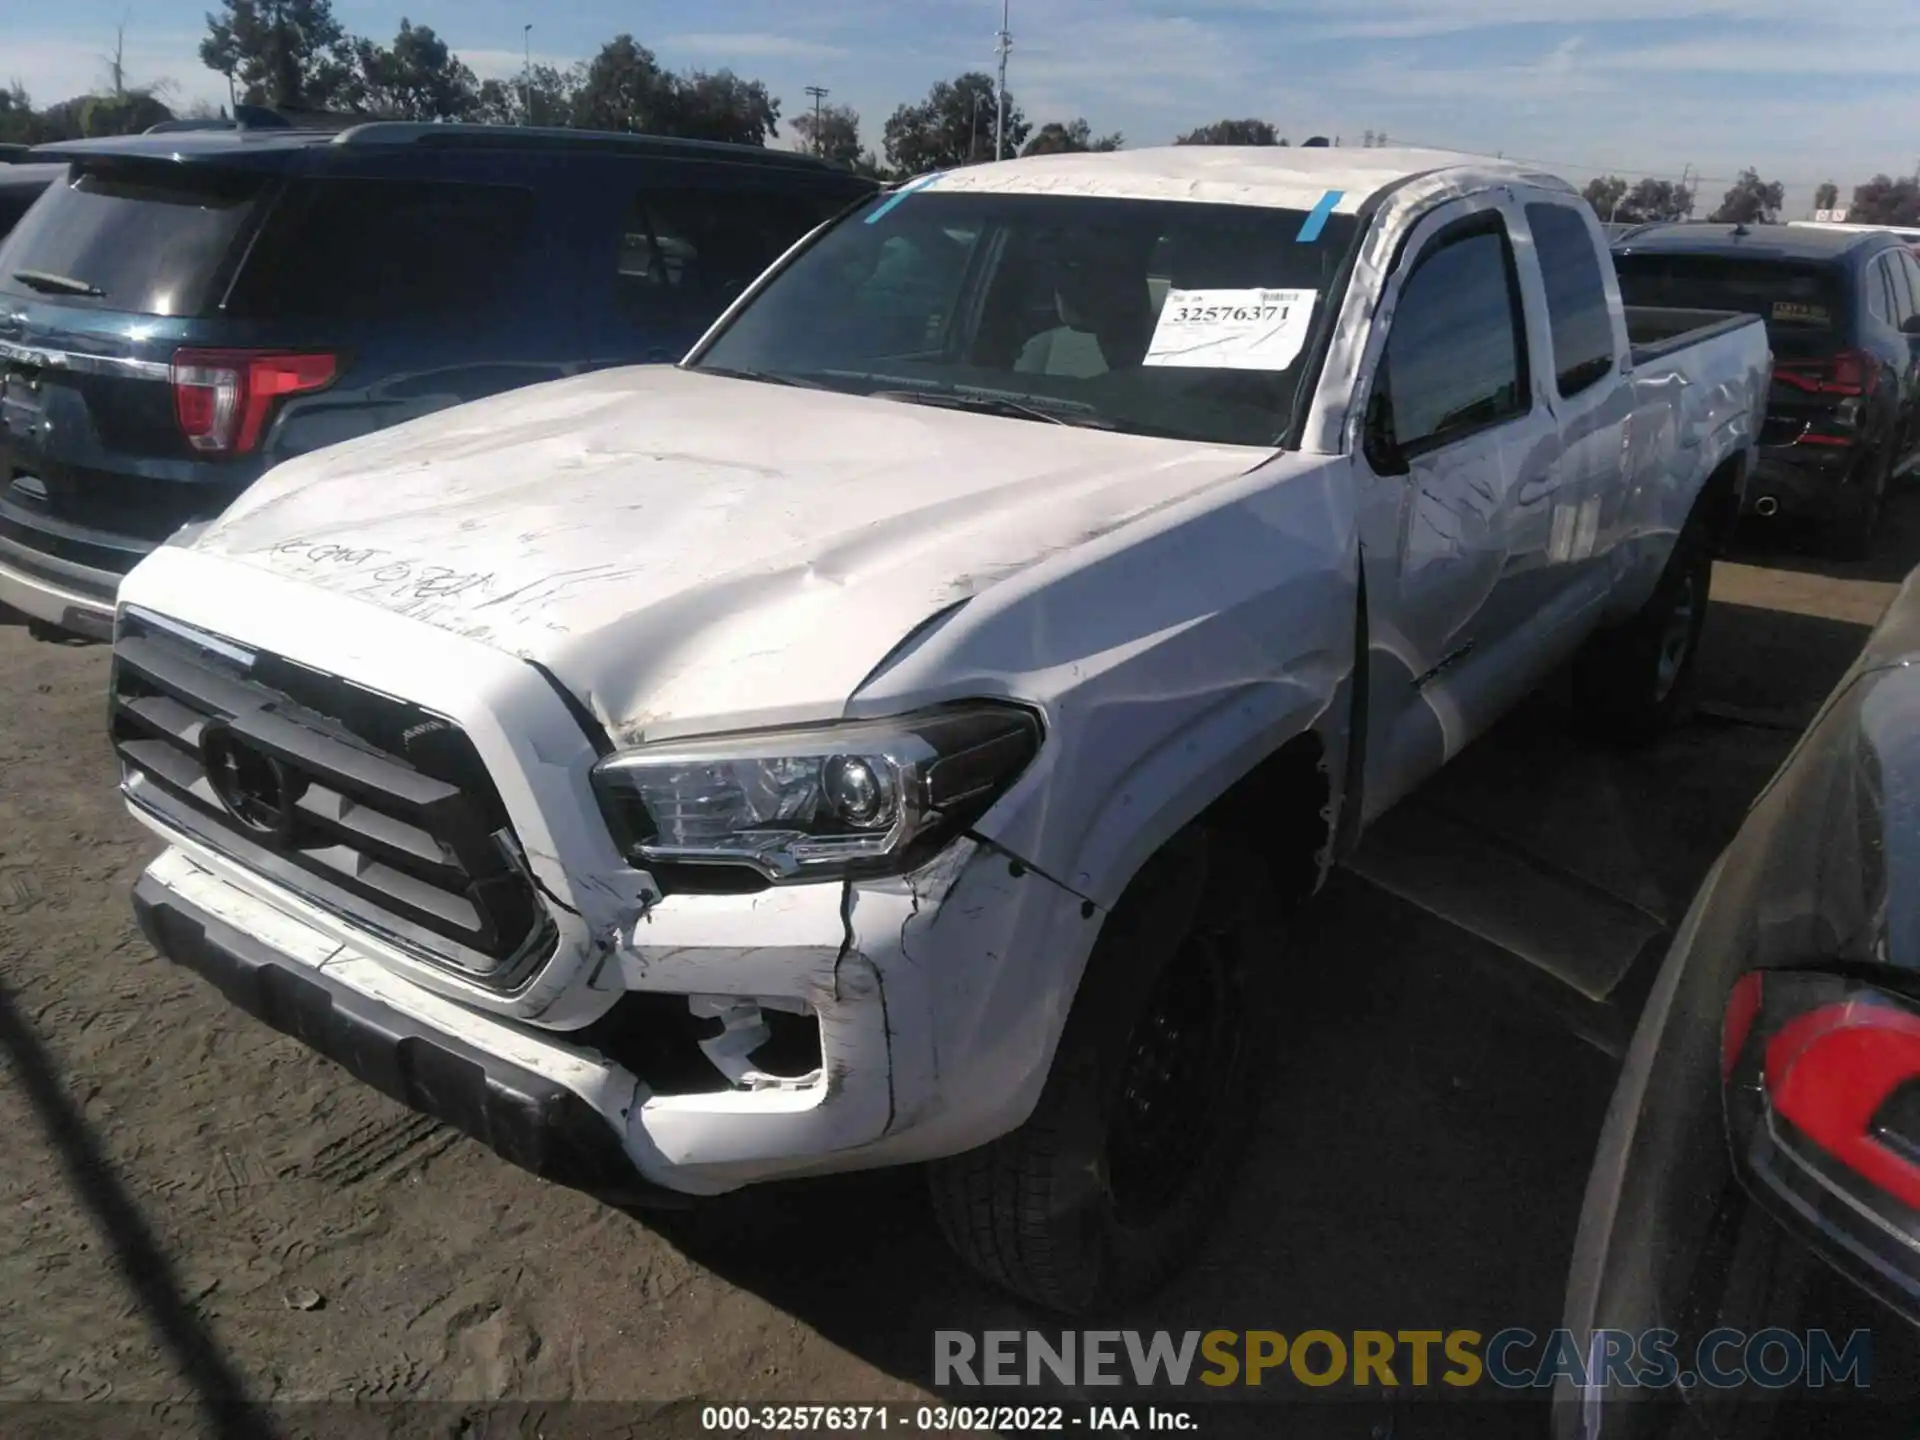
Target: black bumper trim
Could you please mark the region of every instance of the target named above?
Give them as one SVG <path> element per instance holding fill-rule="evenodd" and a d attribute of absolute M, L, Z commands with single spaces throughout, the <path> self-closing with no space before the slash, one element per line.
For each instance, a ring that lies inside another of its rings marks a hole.
<path fill-rule="evenodd" d="M 136 918 L 158 953 L 202 976 L 245 1012 L 321 1054 L 377 1090 L 476 1139 L 513 1164 L 551 1182 L 577 1189 L 615 1206 L 685 1208 L 693 1198 L 648 1182 L 634 1169 L 613 1126 L 586 1101 L 563 1085 L 480 1050 L 326 977 L 288 962 L 257 941 L 180 898 L 148 876 L 142 876 L 132 892 Z"/>

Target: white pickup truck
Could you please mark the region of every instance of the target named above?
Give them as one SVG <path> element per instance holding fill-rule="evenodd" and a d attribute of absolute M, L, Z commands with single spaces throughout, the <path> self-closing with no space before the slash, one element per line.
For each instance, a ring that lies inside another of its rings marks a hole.
<path fill-rule="evenodd" d="M 621 1203 L 674 1202 L 777 1178 L 926 1161 L 940 1223 L 969 1263 L 1034 1304 L 1077 1313 L 1156 1286 L 1195 1244 L 1253 1118 L 1288 916 L 1375 818 L 1569 658 L 1584 718 L 1626 739 L 1649 735 L 1681 710 L 1708 591 L 1711 544 L 1746 480 L 1771 368 L 1764 328 L 1749 317 L 1623 311 L 1599 221 L 1564 183 L 1511 166 L 1434 152 L 1193 148 L 985 164 L 905 186 L 813 233 L 778 262 L 677 367 L 603 371 L 464 406 L 280 465 L 203 534 L 152 554 L 120 589 L 111 723 L 131 809 L 167 842 L 134 894 L 148 936 L 248 1011 L 534 1171 Z"/>

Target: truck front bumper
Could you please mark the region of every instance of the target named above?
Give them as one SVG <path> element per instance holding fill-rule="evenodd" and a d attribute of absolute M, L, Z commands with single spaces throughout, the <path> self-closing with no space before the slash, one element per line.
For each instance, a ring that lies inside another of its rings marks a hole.
<path fill-rule="evenodd" d="M 137 882 L 132 899 L 139 924 L 156 951 L 212 983 L 235 1005 L 275 1029 L 295 1038 L 392 1098 L 474 1137 L 523 1169 L 617 1205 L 682 1199 L 642 1180 L 627 1158 L 619 1127 L 587 1096 L 531 1067 L 435 1028 L 312 964 L 304 963 L 229 925 L 151 872 Z"/>
<path fill-rule="evenodd" d="M 753 895 L 671 898 L 633 928 L 599 968 L 598 985 L 619 995 L 799 1003 L 819 1019 L 821 1066 L 793 1083 L 707 1086 L 694 1093 L 658 1093 L 648 1080 L 644 1055 L 627 1065 L 576 1033 L 484 1012 L 419 985 L 341 939 L 338 926 L 191 842 L 176 842 L 147 869 L 133 897 L 142 928 L 160 954 L 199 973 L 248 1013 L 314 1049 L 378 1090 L 483 1142 L 513 1164 L 620 1205 L 668 1204 L 774 1179 L 912 1162 L 969 1150 L 1020 1124 L 1035 1104 L 1075 985 L 1098 928 L 1098 911 L 1067 890 L 966 840 L 917 875 L 881 886 L 814 885 Z"/>

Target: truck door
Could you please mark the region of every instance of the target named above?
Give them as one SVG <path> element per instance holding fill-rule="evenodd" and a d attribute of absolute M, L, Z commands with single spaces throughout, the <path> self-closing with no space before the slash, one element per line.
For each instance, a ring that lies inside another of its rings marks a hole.
<path fill-rule="evenodd" d="M 1536 401 L 1523 290 L 1505 203 L 1490 194 L 1445 205 L 1415 226 L 1374 313 L 1387 328 L 1368 345 L 1377 358 L 1359 401 L 1364 420 L 1355 481 L 1362 487 L 1361 536 L 1369 616 L 1368 774 L 1363 819 L 1373 818 L 1462 748 L 1537 678 L 1542 665 L 1524 643 L 1531 627 L 1518 602 L 1534 560 L 1523 540 L 1540 529 L 1527 513 L 1550 483 L 1559 447 L 1554 416 Z"/>

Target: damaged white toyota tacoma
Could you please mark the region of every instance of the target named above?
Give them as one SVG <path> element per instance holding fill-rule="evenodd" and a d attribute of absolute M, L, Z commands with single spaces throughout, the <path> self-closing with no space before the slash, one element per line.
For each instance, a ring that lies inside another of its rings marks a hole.
<path fill-rule="evenodd" d="M 1684 707 L 1717 528 L 1737 511 L 1771 371 L 1765 329 L 1748 316 L 1623 310 L 1600 224 L 1564 183 L 1508 165 L 1418 152 L 1188 148 L 979 165 L 900 188 L 808 236 L 737 302 L 680 367 L 603 371 L 452 409 L 278 466 L 203 534 L 153 553 L 120 589 L 111 723 L 129 805 L 167 843 L 134 892 L 146 934 L 257 1017 L 538 1173 L 627 1205 L 713 1194 L 772 1179 L 925 1161 L 941 1225 L 972 1266 L 1037 1305 L 1082 1312 L 1160 1283 L 1195 1244 L 1255 1115 L 1263 1016 L 1286 972 L 1285 921 L 1368 824 L 1569 659 L 1583 719 L 1626 739 L 1651 735 Z M 698 255 L 654 267 L 660 286 L 701 284 Z"/>

